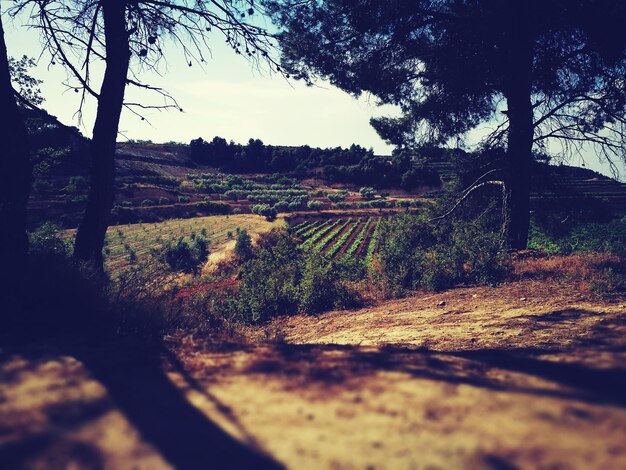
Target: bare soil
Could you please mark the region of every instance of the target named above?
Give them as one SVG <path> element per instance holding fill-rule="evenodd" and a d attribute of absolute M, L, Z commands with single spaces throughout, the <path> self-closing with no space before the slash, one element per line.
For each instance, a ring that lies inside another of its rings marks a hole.
<path fill-rule="evenodd" d="M 149 352 L 129 340 L 100 346 L 88 340 L 4 349 L 0 358 L 0 468 L 240 468 L 349 469 L 353 468 L 602 469 L 626 468 L 626 298 L 601 299 L 555 279 L 518 281 L 495 288 L 461 288 L 438 294 L 424 293 L 354 311 L 336 311 L 317 316 L 297 315 L 251 331 L 248 340 L 233 343 L 189 337 L 167 339 L 164 346 Z"/>

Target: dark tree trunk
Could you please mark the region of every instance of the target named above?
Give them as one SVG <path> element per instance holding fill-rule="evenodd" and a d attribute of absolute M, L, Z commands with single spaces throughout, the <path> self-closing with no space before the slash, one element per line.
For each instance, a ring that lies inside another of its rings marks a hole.
<path fill-rule="evenodd" d="M 26 231 L 26 208 L 30 190 L 32 169 L 30 161 L 26 127 L 16 102 L 10 76 L 7 51 L 0 17 L 0 108 L 2 115 L 2 125 L 0 125 L 0 140 L 2 147 L 0 154 L 0 175 L 2 179 L 0 186 L 0 288 L 3 298 L 0 302 L 0 308 L 12 308 L 11 299 L 17 300 L 19 296 L 19 283 L 25 271 L 28 242 Z"/>
<path fill-rule="evenodd" d="M 533 111 L 531 100 L 532 84 L 533 49 L 530 28 L 526 12 L 519 12 L 512 21 L 510 40 L 508 50 L 509 63 L 506 72 L 506 81 L 504 89 L 508 110 L 509 128 L 505 172 L 505 178 L 507 213 L 507 245 L 513 249 L 523 249 L 527 247 L 530 216 L 530 192 L 532 165 L 532 149 L 534 132 Z"/>
<path fill-rule="evenodd" d="M 103 271 L 103 259 L 102 250 L 114 200 L 114 179 L 115 149 L 119 123 L 123 102 L 130 57 L 128 34 L 125 27 L 125 1 L 107 1 L 102 3 L 106 45 L 106 68 L 98 102 L 98 107 L 91 145 L 91 156 L 92 160 L 90 188 L 86 210 L 77 232 L 74 255 L 76 259 L 90 263 L 98 270 Z"/>

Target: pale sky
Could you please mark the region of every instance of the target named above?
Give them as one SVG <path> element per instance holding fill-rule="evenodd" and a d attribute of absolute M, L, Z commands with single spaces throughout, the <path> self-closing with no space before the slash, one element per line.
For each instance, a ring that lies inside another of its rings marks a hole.
<path fill-rule="evenodd" d="M 315 147 L 347 147 L 354 143 L 374 150 L 376 154 L 390 154 L 393 148 L 382 140 L 369 124 L 370 117 L 397 113 L 392 107 L 379 108 L 375 104 L 375 99 L 364 97 L 358 100 L 327 83 L 322 83 L 316 87 L 309 87 L 295 80 L 285 80 L 282 76 L 256 70 L 241 56 L 237 56 L 225 45 L 221 36 L 217 34 L 211 56 L 202 69 L 196 64 L 190 68 L 178 50 L 172 48 L 165 50 L 168 62 L 161 75 L 145 73 L 140 76 L 148 84 L 164 88 L 174 96 L 184 111 L 141 111 L 148 121 L 143 121 L 128 111 L 123 111 L 120 126 L 120 142 L 126 138 L 151 140 L 158 143 L 170 141 L 188 142 L 198 136 L 210 141 L 215 135 L 244 144 L 251 137 L 261 139 L 265 144 L 282 145 L 309 145 Z M 78 122 L 76 114 L 80 95 L 62 85 L 66 74 L 61 64 L 49 68 L 49 58 L 45 54 L 32 74 L 43 81 L 42 90 L 45 101 L 43 107 L 66 124 L 78 126 L 85 135 L 90 136 L 95 114 L 95 100 L 90 99 L 84 109 L 82 124 Z M 5 35 L 9 54 L 15 57 L 26 55 L 38 57 L 41 51 L 38 32 L 11 23 L 10 19 L 4 16 Z M 156 94 L 139 94 L 130 86 L 127 90 L 127 100 L 158 105 L 163 100 Z M 600 163 L 595 156 L 590 155 L 586 157 L 587 167 L 610 175 L 608 165 Z M 622 181 L 626 176 L 626 170 L 623 163 L 620 167 Z M 574 157 L 569 164 L 580 165 L 583 161 Z"/>
<path fill-rule="evenodd" d="M 348 146 L 355 143 L 367 148 L 372 147 L 377 154 L 390 154 L 393 147 L 385 144 L 369 124 L 370 117 L 387 113 L 375 106 L 374 99 L 356 99 L 329 84 L 322 83 L 317 87 L 309 87 L 298 81 L 285 79 L 279 75 L 257 70 L 242 57 L 234 54 L 223 42 L 221 36 L 217 35 L 211 57 L 202 69 L 196 63 L 190 68 L 175 48 L 167 53 L 168 65 L 162 76 L 149 73 L 141 75 L 146 83 L 164 88 L 176 98 L 185 112 L 148 110 L 143 112 L 150 125 L 124 109 L 119 131 L 129 138 L 154 140 L 154 142 L 179 141 L 187 143 L 193 138 L 202 137 L 210 140 L 216 135 L 245 144 L 250 137 L 259 138 L 267 144 L 302 145 L 325 147 Z M 44 55 L 33 75 L 44 81 L 42 90 L 45 101 L 43 107 L 66 124 L 78 126 L 76 114 L 80 95 L 61 85 L 66 75 L 61 65 L 48 67 L 50 57 Z M 24 54 L 37 57 L 41 50 L 37 31 L 10 25 L 9 19 L 5 17 L 6 40 L 10 55 L 20 57 Z M 82 132 L 89 137 L 94 120 L 95 102 L 91 100 L 84 110 Z M 143 103 L 158 104 L 162 102 L 162 98 L 153 93 L 141 95 Z M 132 87 L 127 87 L 128 101 L 135 101 L 138 96 Z"/>

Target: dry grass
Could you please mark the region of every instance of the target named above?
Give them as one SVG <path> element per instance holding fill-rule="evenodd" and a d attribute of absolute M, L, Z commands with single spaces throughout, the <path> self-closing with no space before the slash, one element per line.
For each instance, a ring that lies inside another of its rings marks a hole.
<path fill-rule="evenodd" d="M 564 279 L 572 281 L 576 284 L 576 288 L 581 291 L 605 295 L 611 295 L 626 290 L 626 259 L 622 256 L 611 254 L 588 253 L 565 256 L 536 257 L 516 260 L 513 265 L 514 269 L 513 276 L 518 279 Z"/>

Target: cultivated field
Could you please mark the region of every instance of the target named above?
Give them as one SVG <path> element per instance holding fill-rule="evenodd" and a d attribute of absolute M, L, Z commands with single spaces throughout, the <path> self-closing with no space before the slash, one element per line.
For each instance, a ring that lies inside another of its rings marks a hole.
<path fill-rule="evenodd" d="M 237 230 L 247 230 L 253 239 L 260 234 L 283 225 L 284 221 L 280 219 L 270 222 L 260 216 L 248 214 L 212 216 L 189 219 L 173 219 L 158 223 L 129 224 L 109 227 L 105 242 L 105 267 L 112 272 L 128 266 L 133 262 L 143 259 L 153 250 L 160 248 L 169 242 L 175 242 L 181 238 L 188 240 L 192 237 L 201 236 L 209 241 L 209 253 L 214 254 L 219 252 L 235 239 Z M 75 235 L 75 230 L 65 231 L 66 236 L 71 236 Z"/>

